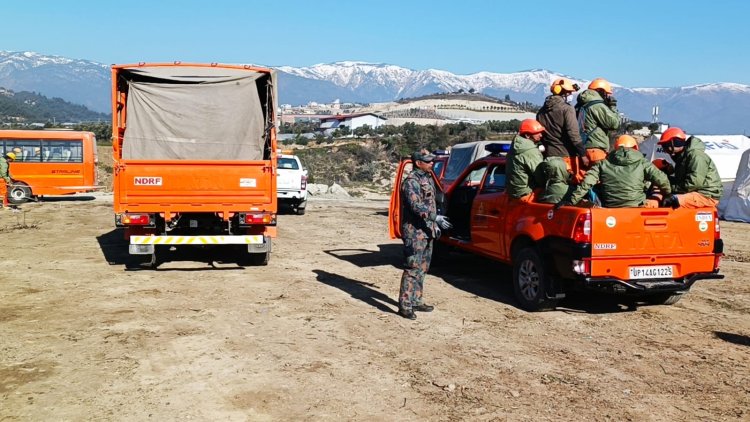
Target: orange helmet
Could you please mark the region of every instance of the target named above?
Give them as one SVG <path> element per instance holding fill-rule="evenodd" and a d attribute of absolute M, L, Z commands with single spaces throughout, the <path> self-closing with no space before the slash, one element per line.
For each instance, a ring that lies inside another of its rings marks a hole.
<path fill-rule="evenodd" d="M 664 132 L 662 134 L 658 143 L 659 144 L 665 144 L 676 138 L 682 141 L 687 141 L 687 136 L 683 130 L 677 127 L 670 127 Z"/>
<path fill-rule="evenodd" d="M 619 147 L 632 148 L 638 151 L 638 144 L 636 140 L 632 136 L 628 135 L 620 135 L 617 139 L 614 145 L 615 150 L 621 148 Z"/>
<path fill-rule="evenodd" d="M 565 93 L 570 93 L 578 91 L 579 89 L 578 85 L 574 83 L 568 79 L 564 78 L 560 78 L 555 80 L 550 87 L 550 91 L 555 95 L 559 95 Z"/>
<path fill-rule="evenodd" d="M 602 90 L 609 95 L 613 93 L 611 85 L 608 81 L 602 78 L 597 78 L 592 80 L 587 89 L 598 90 Z"/>
<path fill-rule="evenodd" d="M 521 122 L 519 130 L 519 134 L 531 134 L 531 135 L 544 132 L 545 128 L 537 120 L 533 119 L 526 119 Z"/>

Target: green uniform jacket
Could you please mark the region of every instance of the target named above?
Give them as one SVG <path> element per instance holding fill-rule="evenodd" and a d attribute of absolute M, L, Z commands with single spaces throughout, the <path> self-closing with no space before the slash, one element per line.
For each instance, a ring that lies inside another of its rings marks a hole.
<path fill-rule="evenodd" d="M 705 153 L 705 145 L 699 138 L 691 136 L 687 141 L 687 144 L 682 153 L 674 157 L 675 162 L 674 185 L 674 192 L 680 194 L 692 192 L 697 192 L 705 196 L 718 200 L 721 198 L 723 191 L 723 186 L 716 166 L 712 159 Z"/>
<path fill-rule="evenodd" d="M 512 198 L 521 198 L 531 193 L 533 189 L 544 186 L 544 180 L 539 167 L 543 160 L 543 157 L 535 142 L 520 136 L 516 135 L 512 143 L 511 148 L 507 156 L 506 169 L 506 191 Z"/>
<path fill-rule="evenodd" d="M 570 203 L 577 204 L 584 196 L 597 182 L 601 182 L 599 192 L 603 206 L 609 208 L 636 207 L 644 205 L 646 200 L 644 185 L 646 181 L 658 186 L 663 195 L 668 195 L 672 192 L 668 177 L 651 163 L 637 150 L 622 147 L 609 153 L 606 159 L 595 164 L 586 174 L 582 182 L 575 190 L 570 198 Z"/>
<path fill-rule="evenodd" d="M 546 181 L 544 191 L 537 197 L 537 202 L 544 203 L 556 203 L 562 200 L 566 195 L 570 195 L 574 186 L 569 185 L 571 176 L 567 169 L 565 161 L 559 157 L 549 157 L 540 165 L 542 174 Z"/>
<path fill-rule="evenodd" d="M 9 184 L 12 182 L 12 178 L 9 171 L 9 164 L 5 157 L 0 157 L 0 178 L 1 178 L 7 183 L 5 184 Z"/>
<path fill-rule="evenodd" d="M 582 107 L 589 103 L 596 101 L 601 101 L 591 105 L 586 109 L 583 129 L 582 138 L 587 134 L 587 139 L 585 143 L 586 148 L 598 148 L 606 151 L 610 151 L 610 144 L 608 132 L 616 130 L 620 127 L 620 118 L 616 108 L 608 106 L 604 103 L 600 94 L 594 90 L 587 89 L 580 94 L 577 101 L 579 113 L 583 112 Z"/>

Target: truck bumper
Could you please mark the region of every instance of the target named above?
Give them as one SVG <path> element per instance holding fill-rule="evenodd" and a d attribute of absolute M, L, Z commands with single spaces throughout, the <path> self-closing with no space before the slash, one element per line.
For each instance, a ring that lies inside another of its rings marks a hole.
<path fill-rule="evenodd" d="M 258 253 L 270 251 L 270 237 L 261 235 L 216 235 L 194 236 L 185 236 L 179 235 L 175 236 L 165 235 L 154 236 L 132 235 L 130 237 L 129 254 L 142 255 L 153 254 L 156 245 L 178 246 L 187 245 L 199 246 L 216 245 L 248 245 L 248 252 Z"/>
<path fill-rule="evenodd" d="M 584 288 L 616 293 L 631 294 L 649 294 L 657 292 L 673 292 L 689 290 L 696 281 L 700 280 L 715 279 L 715 280 L 724 279 L 725 276 L 717 271 L 706 273 L 694 273 L 678 279 L 633 280 L 621 280 L 616 278 L 600 277 L 583 277 L 579 280 Z"/>

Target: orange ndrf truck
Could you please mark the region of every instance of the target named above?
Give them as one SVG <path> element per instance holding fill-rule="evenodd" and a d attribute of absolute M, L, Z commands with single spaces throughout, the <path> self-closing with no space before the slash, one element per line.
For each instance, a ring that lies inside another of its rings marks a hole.
<path fill-rule="evenodd" d="M 654 304 L 674 304 L 699 279 L 723 279 L 718 272 L 723 249 L 717 212 L 714 208 L 685 209 L 657 208 L 593 208 L 566 206 L 555 211 L 552 204 L 526 203 L 514 200 L 505 194 L 505 158 L 498 147 L 496 152 L 470 164 L 456 180 L 445 189 L 440 212 L 449 217 L 454 227 L 438 239 L 438 243 L 494 259 L 512 266 L 515 296 L 522 308 L 532 311 L 551 309 L 572 289 L 588 289 L 635 296 L 646 302 Z M 402 213 L 400 186 L 411 160 L 403 160 L 397 173 L 390 205 L 390 238 L 401 238 L 400 217 Z"/>
<path fill-rule="evenodd" d="M 219 247 L 236 250 L 239 264 L 265 265 L 270 258 L 271 240 L 276 234 L 277 193 L 276 188 L 276 75 L 272 69 L 238 65 L 175 63 L 112 65 L 112 96 L 114 175 L 114 209 L 116 226 L 124 227 L 130 254 L 150 256 L 150 265 L 156 266 L 158 249 L 190 247 Z"/>

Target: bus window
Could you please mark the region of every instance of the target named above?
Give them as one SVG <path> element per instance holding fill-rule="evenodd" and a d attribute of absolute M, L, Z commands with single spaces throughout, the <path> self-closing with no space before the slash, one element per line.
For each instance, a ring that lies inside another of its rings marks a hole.
<path fill-rule="evenodd" d="M 42 157 L 44 162 L 64 162 L 81 163 L 83 159 L 82 142 L 78 141 L 69 141 L 65 142 L 61 141 L 45 141 L 42 142 Z"/>
<path fill-rule="evenodd" d="M 2 153 L 13 152 L 16 156 L 16 161 L 23 162 L 29 162 L 40 161 L 39 152 L 40 140 L 11 140 L 5 139 L 5 147 Z"/>

